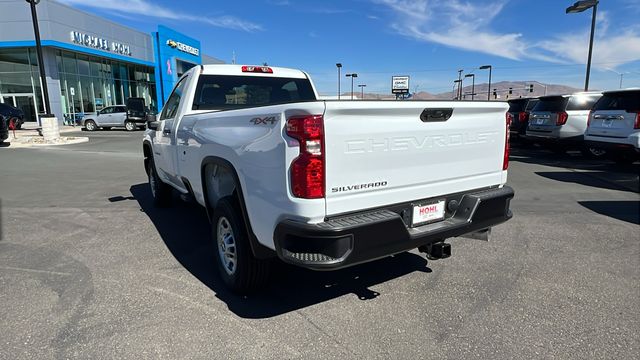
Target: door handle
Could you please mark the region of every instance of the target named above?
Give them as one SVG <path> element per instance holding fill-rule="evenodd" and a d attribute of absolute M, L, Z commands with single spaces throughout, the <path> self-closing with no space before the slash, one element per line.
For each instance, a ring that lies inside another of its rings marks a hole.
<path fill-rule="evenodd" d="M 163 129 L 163 133 L 164 135 L 168 135 L 171 134 L 171 130 L 169 129 Z"/>
<path fill-rule="evenodd" d="M 600 115 L 594 115 L 594 119 L 604 119 L 605 117 L 606 116 Z"/>
<path fill-rule="evenodd" d="M 441 122 L 446 121 L 452 116 L 453 110 L 452 108 L 433 108 L 431 109 L 424 109 L 420 116 L 421 122 Z"/>

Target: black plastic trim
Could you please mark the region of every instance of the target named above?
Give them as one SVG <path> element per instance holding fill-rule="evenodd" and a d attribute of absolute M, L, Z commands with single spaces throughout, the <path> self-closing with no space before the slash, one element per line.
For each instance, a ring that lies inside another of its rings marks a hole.
<path fill-rule="evenodd" d="M 346 267 L 380 258 L 451 238 L 486 229 L 509 220 L 513 216 L 508 206 L 515 193 L 512 188 L 505 186 L 500 188 L 469 192 L 459 197 L 458 203 L 453 211 L 448 211 L 444 221 L 416 227 L 408 226 L 406 220 L 395 206 L 388 208 L 367 211 L 334 218 L 319 224 L 310 224 L 287 220 L 280 222 L 274 231 L 274 241 L 277 254 L 283 261 L 315 270 L 332 270 Z M 335 259 L 327 262 L 318 262 L 302 261 L 285 254 L 286 252 L 305 253 L 318 253 Z M 446 195 L 439 198 L 447 198 L 447 205 L 458 196 Z M 343 253 L 334 251 L 339 248 Z M 342 240 L 342 244 L 335 243 Z"/>
<path fill-rule="evenodd" d="M 212 218 L 214 209 L 209 206 L 208 201 L 204 169 L 208 165 L 217 165 L 228 169 L 234 178 L 239 203 L 252 251 L 254 256 L 259 259 L 263 259 L 272 258 L 276 256 L 275 252 L 267 247 L 259 243 L 257 237 L 253 231 L 246 208 L 246 204 L 239 178 L 233 165 L 228 161 L 222 158 L 214 156 L 209 156 L 204 158 L 201 164 L 201 180 L 206 212 L 210 221 Z"/>

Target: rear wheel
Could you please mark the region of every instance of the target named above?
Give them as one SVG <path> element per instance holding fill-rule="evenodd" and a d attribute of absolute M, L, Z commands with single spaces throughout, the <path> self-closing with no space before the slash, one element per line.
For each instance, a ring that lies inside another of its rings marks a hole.
<path fill-rule="evenodd" d="M 603 157 L 606 153 L 607 152 L 603 149 L 597 148 L 598 147 L 587 146 L 585 145 L 582 149 L 581 147 L 581 152 L 585 157 L 590 158 L 598 158 Z"/>
<path fill-rule="evenodd" d="M 219 201 L 214 213 L 212 224 L 212 232 L 215 247 L 214 254 L 221 278 L 234 293 L 244 294 L 254 292 L 266 286 L 269 280 L 270 266 L 270 261 L 255 258 L 252 252 L 245 226 L 237 201 L 234 197 L 225 197 Z"/>
<path fill-rule="evenodd" d="M 94 131 L 98 128 L 96 124 L 93 120 L 87 120 L 85 123 L 85 129 L 88 131 Z"/>
<path fill-rule="evenodd" d="M 150 157 L 147 166 L 148 180 L 150 187 L 153 200 L 153 205 L 157 207 L 165 207 L 169 205 L 171 201 L 172 193 L 171 187 L 163 182 L 158 176 L 153 159 L 153 157 Z"/>
<path fill-rule="evenodd" d="M 132 121 L 125 121 L 125 129 L 128 131 L 133 131 L 137 129 L 136 124 Z"/>

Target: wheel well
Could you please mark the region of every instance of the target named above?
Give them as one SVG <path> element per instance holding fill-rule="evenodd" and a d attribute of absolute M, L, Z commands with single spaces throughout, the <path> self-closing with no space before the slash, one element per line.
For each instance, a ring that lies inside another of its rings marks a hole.
<path fill-rule="evenodd" d="M 208 210 L 212 213 L 216 207 L 220 199 L 229 196 L 237 196 L 235 176 L 232 170 L 225 166 L 213 163 L 209 163 L 204 166 L 203 170 L 203 193 Z"/>
<path fill-rule="evenodd" d="M 232 164 L 222 158 L 210 156 L 204 159 L 201 168 L 201 176 L 202 188 L 206 211 L 210 221 L 211 221 L 214 210 L 219 200 L 231 195 L 238 204 L 247 232 L 253 255 L 260 259 L 266 259 L 276 257 L 276 252 L 259 243 L 256 236 L 253 231 L 248 215 L 244 197 L 238 176 Z"/>
<path fill-rule="evenodd" d="M 148 166 L 149 161 L 152 156 L 152 153 L 151 146 L 148 142 L 144 142 L 143 144 L 143 148 L 144 166 L 146 172 L 148 176 L 149 175 L 148 172 L 149 171 Z"/>

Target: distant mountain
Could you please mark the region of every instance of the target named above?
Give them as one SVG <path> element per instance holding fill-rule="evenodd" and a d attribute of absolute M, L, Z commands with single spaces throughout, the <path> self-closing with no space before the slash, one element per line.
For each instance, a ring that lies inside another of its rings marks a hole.
<path fill-rule="evenodd" d="M 515 81 L 511 82 L 505 81 L 496 83 L 492 83 L 489 95 L 491 100 L 495 99 L 493 93 L 495 88 L 498 96 L 497 100 L 505 100 L 523 97 L 537 97 L 545 95 L 563 95 L 582 91 L 582 89 L 575 88 L 563 85 L 553 84 L 546 84 L 535 81 Z M 487 100 L 488 83 L 475 84 L 475 100 Z M 473 87 L 471 85 L 463 87 L 463 94 L 465 94 L 465 99 L 470 100 Z M 434 95 L 439 99 L 451 99 L 453 94 L 449 92 Z M 533 83 L 533 92 L 529 92 L 529 85 Z M 509 93 L 510 88 L 512 93 Z"/>
<path fill-rule="evenodd" d="M 525 97 L 537 97 L 547 95 L 560 95 L 569 94 L 582 91 L 582 89 L 556 84 L 546 84 L 535 81 L 504 81 L 496 83 L 492 83 L 489 95 L 491 100 L 504 100 Z M 428 92 L 421 91 L 412 95 L 411 100 L 451 100 L 454 95 L 451 91 L 437 94 L 433 94 Z M 475 100 L 487 100 L 488 83 L 475 84 Z M 363 99 L 370 100 L 390 100 L 395 99 L 395 95 L 389 94 L 365 93 Z M 468 85 L 463 88 L 463 92 L 466 100 L 471 100 L 472 86 Z M 350 91 L 341 95 L 341 99 L 350 99 Z M 354 92 L 354 97 L 361 99 L 361 93 Z M 529 84 L 533 84 L 533 92 L 529 92 Z M 495 99 L 493 93 L 494 88 L 499 96 Z M 508 94 L 511 87 L 512 94 Z"/>

